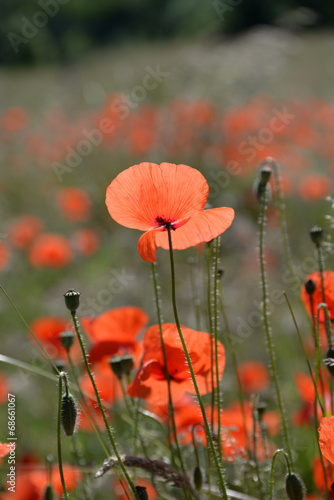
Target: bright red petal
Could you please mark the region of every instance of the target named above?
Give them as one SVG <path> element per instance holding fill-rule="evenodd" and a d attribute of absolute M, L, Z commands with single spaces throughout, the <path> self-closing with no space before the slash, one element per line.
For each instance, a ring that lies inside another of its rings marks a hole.
<path fill-rule="evenodd" d="M 326 417 L 322 418 L 320 422 L 320 426 L 318 430 L 319 432 L 319 444 L 321 451 L 322 455 L 334 465 L 334 416 L 330 417 Z"/>
<path fill-rule="evenodd" d="M 172 237 L 172 244 L 174 249 L 181 250 L 194 246 L 202 242 L 207 242 L 218 236 L 226 230 L 231 224 L 234 218 L 234 209 L 225 207 L 223 208 L 217 208 L 204 211 L 198 215 L 193 217 L 186 223 L 171 233 Z M 167 231 L 155 230 L 151 230 L 143 234 L 139 240 L 138 249 L 140 256 L 145 260 L 151 262 L 156 261 L 155 252 L 158 247 L 169 249 L 168 236 Z"/>
<path fill-rule="evenodd" d="M 145 162 L 129 168 L 120 173 L 108 187 L 106 197 L 106 204 L 111 217 L 117 222 L 127 227 L 146 231 L 157 226 L 157 217 L 163 220 L 171 222 L 193 216 L 203 210 L 208 196 L 208 185 L 202 174 L 197 170 L 185 165 L 178 165 L 167 163 L 157 164 Z"/>

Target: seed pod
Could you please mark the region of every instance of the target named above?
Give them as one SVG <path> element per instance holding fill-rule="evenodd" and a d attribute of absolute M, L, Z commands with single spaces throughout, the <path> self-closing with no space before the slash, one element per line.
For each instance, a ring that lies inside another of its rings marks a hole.
<path fill-rule="evenodd" d="M 64 294 L 65 302 L 66 307 L 72 312 L 70 313 L 75 313 L 78 308 L 80 304 L 80 293 L 72 289 L 70 289 Z"/>
<path fill-rule="evenodd" d="M 54 500 L 54 494 L 53 489 L 51 485 L 52 484 L 49 484 L 46 489 L 44 495 L 43 500 Z"/>
<path fill-rule="evenodd" d="M 74 332 L 70 330 L 68 330 L 61 333 L 60 334 L 60 340 L 62 345 L 67 351 L 68 353 L 74 342 L 75 336 Z"/>
<path fill-rule="evenodd" d="M 73 435 L 75 428 L 78 413 L 77 409 L 77 405 L 74 398 L 72 394 L 69 393 L 68 395 L 63 395 L 61 405 L 61 424 L 65 433 L 69 437 Z"/>
<path fill-rule="evenodd" d="M 288 496 L 290 500 L 303 500 L 305 495 L 304 490 L 304 486 L 301 480 L 293 473 L 287 475 L 286 480 L 286 489 Z"/>
<path fill-rule="evenodd" d="M 195 486 L 198 491 L 201 489 L 203 482 L 203 477 L 201 469 L 197 464 L 196 466 L 193 473 L 193 478 Z"/>
<path fill-rule="evenodd" d="M 146 488 L 147 487 L 141 486 L 135 486 L 135 489 L 138 496 L 140 500 L 149 500 L 148 494 Z"/>
<path fill-rule="evenodd" d="M 317 248 L 319 248 L 322 242 L 323 238 L 323 230 L 320 226 L 316 225 L 312 227 L 311 228 L 309 231 L 310 236 L 313 243 L 315 244 Z"/>

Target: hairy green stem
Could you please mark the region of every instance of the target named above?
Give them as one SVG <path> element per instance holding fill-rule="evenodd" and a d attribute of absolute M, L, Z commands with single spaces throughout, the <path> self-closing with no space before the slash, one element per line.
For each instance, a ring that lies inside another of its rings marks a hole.
<path fill-rule="evenodd" d="M 218 357 L 218 295 L 219 291 L 218 284 L 218 272 L 219 250 L 219 237 L 215 238 L 214 255 L 214 285 L 213 289 L 214 293 L 214 300 L 213 304 L 214 308 L 214 320 L 213 324 L 214 342 L 215 365 L 216 385 L 216 393 L 218 420 L 218 428 L 217 432 L 218 446 L 218 450 L 220 458 L 222 459 L 221 429 L 221 421 L 220 417 L 221 409 L 220 386 L 219 368 Z"/>
<path fill-rule="evenodd" d="M 291 467 L 293 470 L 293 456 L 289 438 L 287 422 L 284 410 L 283 401 L 279 384 L 276 365 L 276 359 L 275 359 L 271 328 L 269 320 L 268 307 L 268 296 L 266 276 L 264 261 L 264 240 L 265 218 L 267 203 L 267 187 L 265 187 L 261 199 L 261 207 L 259 219 L 259 252 L 260 268 L 262 293 L 263 315 L 264 326 L 271 364 L 272 374 L 274 381 L 278 405 L 281 418 L 282 429 L 286 447 Z"/>
<path fill-rule="evenodd" d="M 288 470 L 288 474 L 292 474 L 292 470 L 288 455 L 287 454 L 283 449 L 279 449 L 277 450 L 276 450 L 272 458 L 271 470 L 270 479 L 270 500 L 274 499 L 273 498 L 273 492 L 274 472 L 274 467 L 275 461 L 278 455 L 278 454 L 282 453 L 286 461 Z"/>
<path fill-rule="evenodd" d="M 198 386 L 192 364 L 189 354 L 182 332 L 177 310 L 176 301 L 175 273 L 173 253 L 172 241 L 170 224 L 166 224 L 166 226 L 168 233 L 171 272 L 172 296 L 172 302 L 175 321 L 182 346 L 185 354 L 191 377 L 202 414 L 209 445 L 216 468 L 223 500 L 228 500 L 225 483 L 223 476 L 222 466 L 221 461 L 216 452 L 209 424 L 207 418 L 204 406 Z"/>

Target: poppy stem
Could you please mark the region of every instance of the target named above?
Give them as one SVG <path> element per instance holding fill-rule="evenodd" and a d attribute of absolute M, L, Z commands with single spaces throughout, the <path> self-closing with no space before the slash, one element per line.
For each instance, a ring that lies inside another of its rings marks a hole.
<path fill-rule="evenodd" d="M 170 259 L 171 273 L 172 297 L 172 302 L 175 321 L 180 339 L 188 365 L 192 380 L 200 407 L 202 414 L 208 441 L 215 464 L 223 499 L 228 500 L 226 488 L 223 473 L 223 469 L 220 457 L 218 457 L 214 444 L 212 435 L 199 389 L 197 383 L 191 360 L 189 354 L 182 332 L 177 310 L 176 301 L 175 272 L 172 243 L 171 230 L 170 224 L 166 224 L 168 235 Z"/>
<path fill-rule="evenodd" d="M 152 273 L 155 297 L 156 302 L 157 316 L 159 327 L 159 332 L 164 365 L 168 391 L 168 409 L 167 432 L 167 437 L 169 448 L 171 452 L 171 457 L 172 463 L 175 463 L 174 454 L 174 448 L 171 441 L 170 432 L 170 423 L 172 426 L 172 430 L 182 470 L 185 474 L 185 469 L 183 464 L 181 452 L 178 442 L 177 435 L 174 412 L 171 391 L 170 380 L 170 376 L 168 370 L 167 357 L 163 338 L 162 321 L 162 316 L 160 306 L 159 287 L 158 289 L 157 277 L 155 269 L 155 265 L 156 264 L 152 263 Z"/>
<path fill-rule="evenodd" d="M 211 429 L 213 433 L 214 427 L 214 415 L 215 395 L 214 378 L 213 361 L 214 341 L 212 333 L 213 331 L 212 308 L 211 291 L 211 275 L 212 271 L 211 266 L 211 246 L 212 242 L 211 241 L 207 243 L 207 297 L 208 319 L 208 326 L 211 338 L 210 339 L 210 357 L 211 363 L 210 367 L 211 377 Z"/>
<path fill-rule="evenodd" d="M 230 328 L 228 319 L 224 305 L 222 289 L 221 286 L 220 295 L 220 307 L 224 323 L 228 349 L 231 356 L 233 366 L 236 377 L 238 388 L 238 395 L 241 409 L 243 425 L 246 438 L 247 450 L 250 458 L 251 455 L 250 442 L 248 430 L 247 425 L 247 421 L 245 407 L 244 397 L 242 389 L 236 354 L 234 347 Z"/>
<path fill-rule="evenodd" d="M 214 337 L 215 371 L 216 379 L 216 392 L 218 420 L 218 428 L 217 432 L 218 446 L 218 450 L 220 458 L 222 459 L 221 428 L 221 421 L 220 417 L 221 409 L 220 381 L 219 373 L 218 354 L 218 297 L 219 293 L 218 280 L 218 273 L 219 251 L 219 247 L 220 239 L 218 236 L 215 240 L 214 251 L 214 289 L 213 287 L 214 295 L 213 305 L 214 307 L 214 313 L 213 317 L 214 321 L 213 329 Z"/>
<path fill-rule="evenodd" d="M 283 434 L 291 467 L 293 470 L 293 458 L 285 412 L 279 384 L 273 343 L 271 326 L 269 321 L 268 306 L 268 295 L 266 274 L 264 262 L 264 239 L 267 202 L 268 186 L 265 184 L 261 198 L 261 206 L 259 218 L 259 251 L 260 271 L 262 294 L 262 307 L 264 327 L 269 353 L 273 379 L 275 384 L 276 394 L 281 420 Z"/>
<path fill-rule="evenodd" d="M 68 497 L 64 478 L 62 462 L 62 457 L 61 434 L 61 421 L 62 399 L 62 380 L 65 375 L 62 371 L 59 375 L 59 389 L 58 406 L 58 410 L 57 433 L 57 446 L 58 458 L 59 472 L 63 491 L 65 500 L 68 500 Z"/>
<path fill-rule="evenodd" d="M 119 465 L 131 489 L 135 499 L 139 500 L 139 498 L 134 485 L 124 465 L 120 456 L 113 436 L 103 408 L 102 404 L 96 384 L 88 363 L 87 355 L 85 349 L 79 327 L 78 319 L 75 310 L 71 314 L 74 326 L 80 346 L 82 353 L 86 370 L 89 377 L 91 381 L 99 408 L 104 421 L 108 436 L 113 450 L 117 459 Z"/>
<path fill-rule="evenodd" d="M 271 467 L 270 482 L 270 495 L 269 499 L 272 500 L 273 498 L 273 493 L 274 473 L 274 469 L 275 461 L 278 455 L 278 454 L 282 453 L 286 461 L 287 466 L 288 470 L 288 474 L 291 474 L 292 470 L 291 471 L 291 466 L 288 455 L 287 454 L 283 449 L 280 449 L 276 450 L 274 454 L 273 454 Z"/>

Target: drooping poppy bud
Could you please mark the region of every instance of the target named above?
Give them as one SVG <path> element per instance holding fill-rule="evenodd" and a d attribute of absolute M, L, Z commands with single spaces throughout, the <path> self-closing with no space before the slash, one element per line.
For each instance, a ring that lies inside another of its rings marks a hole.
<path fill-rule="evenodd" d="M 195 468 L 194 467 L 193 478 L 195 486 L 198 491 L 201 489 L 203 482 L 203 477 L 201 469 L 197 464 Z"/>
<path fill-rule="evenodd" d="M 66 364 L 64 360 L 60 359 L 54 361 L 54 364 L 57 369 L 58 370 L 54 370 L 57 375 L 60 372 L 65 371 L 66 367 Z"/>
<path fill-rule="evenodd" d="M 47 484 L 49 485 L 47 486 L 44 494 L 43 500 L 54 500 L 54 492 L 52 487 L 51 484 Z"/>
<path fill-rule="evenodd" d="M 78 292 L 72 289 L 70 289 L 64 294 L 65 302 L 66 307 L 69 309 L 72 314 L 75 313 L 78 308 L 80 304 L 80 292 Z"/>
<path fill-rule="evenodd" d="M 130 354 L 126 354 L 122 356 L 115 355 L 110 359 L 109 363 L 113 372 L 114 372 L 116 376 L 120 379 L 125 375 L 129 375 L 131 372 L 134 366 L 134 362 L 133 358 Z"/>
<path fill-rule="evenodd" d="M 324 362 L 328 370 L 332 377 L 334 377 L 334 350 L 331 346 L 331 348 L 329 348 L 326 354 L 326 359 L 325 357 Z"/>
<path fill-rule="evenodd" d="M 62 396 L 61 409 L 61 424 L 65 433 L 69 437 L 73 435 L 75 429 L 77 418 L 78 413 L 76 401 L 71 393 Z"/>
<path fill-rule="evenodd" d="M 286 480 L 286 488 L 287 494 L 290 500 L 303 500 L 305 495 L 304 485 L 303 484 L 301 480 L 293 473 L 287 475 Z"/>

